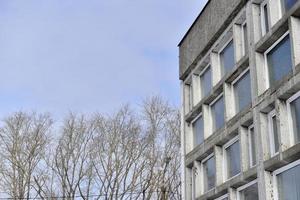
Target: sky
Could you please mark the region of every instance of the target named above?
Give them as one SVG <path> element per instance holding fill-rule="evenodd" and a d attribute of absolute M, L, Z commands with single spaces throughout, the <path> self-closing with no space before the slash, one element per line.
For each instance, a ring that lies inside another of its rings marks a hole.
<path fill-rule="evenodd" d="M 202 9 L 207 0 L 47 0 L 0 0 L 0 118 L 18 110 L 26 111 L 49 112 L 59 117 L 71 111 L 86 113 L 99 112 L 110 113 L 127 103 L 138 105 L 144 98 L 154 95 L 160 95 L 166 99 L 172 104 L 178 106 L 180 101 L 180 92 L 178 74 L 178 50 L 177 45 Z"/>

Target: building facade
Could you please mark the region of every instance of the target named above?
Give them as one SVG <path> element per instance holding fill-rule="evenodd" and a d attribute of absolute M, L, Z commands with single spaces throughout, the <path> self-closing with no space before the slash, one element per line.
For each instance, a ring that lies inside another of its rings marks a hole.
<path fill-rule="evenodd" d="M 300 0 L 209 0 L 193 24 L 179 44 L 179 55 L 182 104 L 182 153 L 183 171 L 182 175 L 184 199 L 189 200 L 197 199 L 202 200 L 300 200 Z"/>

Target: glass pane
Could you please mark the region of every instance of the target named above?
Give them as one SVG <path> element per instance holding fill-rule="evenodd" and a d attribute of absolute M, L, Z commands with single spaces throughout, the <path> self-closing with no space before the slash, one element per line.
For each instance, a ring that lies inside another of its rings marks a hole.
<path fill-rule="evenodd" d="M 223 72 L 223 74 L 225 74 L 230 71 L 234 66 L 235 62 L 234 61 L 234 52 L 233 39 L 223 50 L 220 54 L 221 64 Z"/>
<path fill-rule="evenodd" d="M 269 31 L 269 27 L 268 14 L 268 9 L 267 4 L 263 6 L 265 7 L 263 8 L 264 10 L 264 19 L 265 31 L 268 32 Z"/>
<path fill-rule="evenodd" d="M 287 10 L 288 10 L 293 7 L 293 5 L 299 0 L 284 0 L 285 8 Z"/>
<path fill-rule="evenodd" d="M 300 165 L 298 165 L 278 175 L 278 191 L 279 195 L 278 195 L 280 200 L 300 200 Z"/>
<path fill-rule="evenodd" d="M 240 200 L 259 200 L 258 193 L 258 187 L 257 183 L 255 184 L 250 186 L 240 192 L 240 198 L 241 196 Z"/>
<path fill-rule="evenodd" d="M 272 118 L 273 134 L 275 153 L 279 151 L 279 141 L 278 134 L 277 121 L 276 116 L 273 116 Z"/>
<path fill-rule="evenodd" d="M 196 146 L 202 143 L 204 139 L 204 127 L 203 120 L 202 116 L 198 118 L 193 124 L 194 141 L 194 146 Z"/>
<path fill-rule="evenodd" d="M 236 106 L 236 111 L 239 112 L 251 103 L 251 88 L 250 73 L 248 72 L 242 76 L 234 85 L 235 96 Z"/>
<path fill-rule="evenodd" d="M 267 58 L 269 73 L 270 85 L 279 80 L 280 80 L 292 70 L 291 48 L 289 34 L 284 39 L 267 54 Z"/>
<path fill-rule="evenodd" d="M 224 115 L 225 117 L 224 110 L 224 101 L 222 96 L 221 98 L 214 103 L 211 108 L 212 112 L 213 125 L 213 129 L 214 131 L 223 127 L 224 123 Z"/>
<path fill-rule="evenodd" d="M 246 55 L 248 52 L 248 38 L 247 29 L 247 25 L 246 22 L 243 26 L 243 30 L 244 44 L 244 51 Z"/>
<path fill-rule="evenodd" d="M 232 177 L 236 175 L 240 172 L 240 149 L 239 142 L 237 141 L 226 149 L 227 155 L 227 170 L 228 178 Z"/>
<path fill-rule="evenodd" d="M 250 142 L 249 146 L 250 144 L 251 157 L 251 159 L 252 163 L 251 161 L 250 166 L 252 166 L 256 165 L 256 149 L 255 134 L 253 126 L 249 131 Z"/>
<path fill-rule="evenodd" d="M 201 76 L 200 78 L 201 82 L 202 97 L 203 97 L 207 96 L 210 92 L 212 88 L 212 83 L 211 70 L 210 65 Z"/>
<path fill-rule="evenodd" d="M 207 191 L 213 188 L 214 186 L 215 188 L 215 158 L 213 157 L 211 158 L 204 163 L 204 181 L 205 191 Z"/>
<path fill-rule="evenodd" d="M 296 143 L 300 142 L 300 97 L 296 99 L 292 102 L 291 103 L 291 110 L 292 114 L 293 124 L 295 135 L 295 139 Z"/>

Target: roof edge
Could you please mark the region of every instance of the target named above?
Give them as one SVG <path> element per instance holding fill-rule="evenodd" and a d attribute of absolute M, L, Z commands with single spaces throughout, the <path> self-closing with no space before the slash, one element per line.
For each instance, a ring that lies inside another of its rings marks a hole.
<path fill-rule="evenodd" d="M 208 0 L 200 12 L 196 18 L 193 22 L 191 26 L 189 27 L 188 31 L 184 34 L 183 38 L 182 38 L 177 46 L 179 47 L 185 39 L 191 30 L 194 26 L 195 24 L 201 16 L 204 11 L 208 5 L 211 1 L 212 0 Z"/>

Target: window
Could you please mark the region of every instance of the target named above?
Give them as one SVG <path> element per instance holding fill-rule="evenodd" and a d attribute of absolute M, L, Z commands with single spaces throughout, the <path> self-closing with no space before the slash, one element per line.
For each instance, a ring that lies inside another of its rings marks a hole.
<path fill-rule="evenodd" d="M 227 43 L 225 47 L 221 50 L 220 55 L 220 60 L 222 73 L 223 75 L 232 70 L 235 64 L 234 57 L 234 49 L 233 40 L 230 40 L 229 43 Z"/>
<path fill-rule="evenodd" d="M 256 165 L 256 142 L 255 137 L 254 126 L 252 125 L 248 127 L 248 145 L 249 149 L 248 147 L 249 157 L 249 166 L 252 167 Z"/>
<path fill-rule="evenodd" d="M 210 190 L 215 187 L 216 173 L 215 158 L 213 154 L 212 154 L 206 158 L 206 159 L 202 161 L 203 169 L 203 176 L 204 190 L 205 192 Z"/>
<path fill-rule="evenodd" d="M 259 200 L 258 193 L 258 187 L 257 180 L 255 180 L 237 189 L 237 199 L 240 200 Z"/>
<path fill-rule="evenodd" d="M 240 148 L 239 143 L 238 136 L 237 136 L 226 144 L 224 146 L 224 150 L 223 148 L 224 154 L 223 152 L 225 164 L 225 173 L 224 173 L 227 179 L 231 178 L 239 174 L 241 169 L 240 162 Z"/>
<path fill-rule="evenodd" d="M 192 110 L 193 104 L 193 88 L 191 83 L 189 86 L 189 98 L 188 96 L 189 100 L 189 110 Z"/>
<path fill-rule="evenodd" d="M 246 55 L 248 52 L 248 38 L 247 27 L 247 23 L 245 22 L 242 26 L 243 42 L 243 55 Z"/>
<path fill-rule="evenodd" d="M 279 140 L 278 136 L 277 119 L 275 110 L 272 110 L 268 115 L 269 132 L 270 146 L 271 155 L 273 156 L 274 155 L 279 152 Z"/>
<path fill-rule="evenodd" d="M 213 127 L 213 131 L 215 131 L 223 127 L 225 120 L 225 116 L 224 111 L 225 113 L 224 107 L 224 103 L 223 94 L 220 95 L 220 96 L 216 98 L 217 99 L 210 104 L 211 111 L 212 123 Z"/>
<path fill-rule="evenodd" d="M 300 200 L 300 189 L 299 191 L 300 185 L 300 160 L 298 160 L 292 163 L 273 172 L 274 179 L 275 183 L 275 190 L 277 189 L 277 194 L 276 192 L 277 198 L 274 199 L 283 200 Z M 277 184 L 277 188 L 276 187 Z"/>
<path fill-rule="evenodd" d="M 262 33 L 263 35 L 267 33 L 268 32 L 270 27 L 269 26 L 270 22 L 269 24 L 269 18 L 268 5 L 268 1 L 264 1 L 261 5 L 261 19 L 262 29 Z"/>
<path fill-rule="evenodd" d="M 193 128 L 194 142 L 194 147 L 195 147 L 203 142 L 204 138 L 204 126 L 202 114 L 200 114 L 192 123 Z"/>
<path fill-rule="evenodd" d="M 284 9 L 287 11 L 291 9 L 293 6 L 298 0 L 283 0 Z"/>
<path fill-rule="evenodd" d="M 233 82 L 233 87 L 234 91 L 236 112 L 239 112 L 251 103 L 251 85 L 249 69 L 248 69 L 238 77 L 237 80 Z"/>
<path fill-rule="evenodd" d="M 268 68 L 269 84 L 271 85 L 277 81 L 281 80 L 284 76 L 288 74 L 292 69 L 292 68 L 291 47 L 289 34 L 287 33 L 286 33 L 268 50 L 265 52 L 265 56 Z"/>
<path fill-rule="evenodd" d="M 294 139 L 295 143 L 296 143 L 300 142 L 300 92 L 298 92 L 287 101 L 288 103 L 288 109 L 290 114 L 291 120 L 288 120 L 292 123 L 291 127 L 292 131 L 294 134 Z"/>
<path fill-rule="evenodd" d="M 201 87 L 202 98 L 208 95 L 210 92 L 212 88 L 212 77 L 211 68 L 209 64 L 202 72 L 200 75 Z"/>
<path fill-rule="evenodd" d="M 214 200 L 228 200 L 228 194 L 226 194 L 222 196 Z"/>

